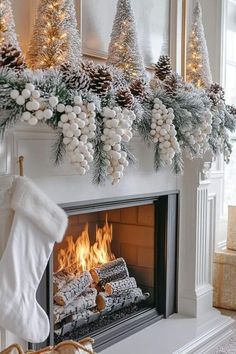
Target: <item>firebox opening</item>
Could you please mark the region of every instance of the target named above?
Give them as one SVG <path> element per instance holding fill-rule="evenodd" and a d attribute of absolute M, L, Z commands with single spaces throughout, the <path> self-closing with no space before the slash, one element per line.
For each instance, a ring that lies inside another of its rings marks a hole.
<path fill-rule="evenodd" d="M 116 198 L 66 204 L 62 206 L 69 216 L 69 224 L 62 243 L 55 245 L 53 256 L 50 261 L 41 283 L 38 301 L 48 313 L 51 326 L 50 335 L 45 345 L 53 345 L 68 339 L 79 340 L 87 336 L 92 336 L 95 340 L 95 351 L 99 352 L 132 334 L 176 312 L 177 306 L 177 282 L 178 232 L 178 193 L 174 191 L 167 195 L 140 195 L 123 198 Z M 42 342 L 34 347 L 34 350 L 42 348 Z"/>
<path fill-rule="evenodd" d="M 53 307 L 54 317 L 54 337 L 56 342 L 66 339 L 78 339 L 92 332 L 102 331 L 108 326 L 156 307 L 155 298 L 154 276 L 155 268 L 155 209 L 154 204 L 145 205 L 74 215 L 69 216 L 69 224 L 63 242 L 55 246 L 54 253 L 54 303 Z"/>

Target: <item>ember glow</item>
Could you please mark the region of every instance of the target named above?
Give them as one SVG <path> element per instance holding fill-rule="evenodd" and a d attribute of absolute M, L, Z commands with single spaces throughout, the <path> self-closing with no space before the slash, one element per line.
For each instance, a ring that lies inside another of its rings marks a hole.
<path fill-rule="evenodd" d="M 96 239 L 95 244 L 91 245 L 90 241 L 88 224 L 86 224 L 82 233 L 75 241 L 72 235 L 66 237 L 67 246 L 59 250 L 58 255 L 58 268 L 57 272 L 62 271 L 74 274 L 79 273 L 92 268 L 100 266 L 116 258 L 111 251 L 112 231 L 112 224 L 109 225 L 106 215 L 106 222 L 102 228 L 96 227 Z"/>

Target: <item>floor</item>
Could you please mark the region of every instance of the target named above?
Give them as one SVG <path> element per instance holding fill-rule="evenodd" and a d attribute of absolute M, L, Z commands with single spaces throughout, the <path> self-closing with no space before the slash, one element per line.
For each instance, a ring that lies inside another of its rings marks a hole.
<path fill-rule="evenodd" d="M 236 311 L 233 311 L 221 310 L 222 314 L 230 316 L 234 319 L 235 319 L 234 330 L 234 332 L 233 336 L 221 344 L 217 349 L 210 353 L 208 354 L 236 354 Z"/>

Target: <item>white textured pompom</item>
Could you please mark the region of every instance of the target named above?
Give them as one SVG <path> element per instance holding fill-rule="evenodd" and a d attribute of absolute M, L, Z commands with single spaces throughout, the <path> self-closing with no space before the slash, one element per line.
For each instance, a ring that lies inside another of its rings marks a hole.
<path fill-rule="evenodd" d="M 81 107 L 79 106 L 75 106 L 73 107 L 73 111 L 77 116 L 81 111 Z"/>
<path fill-rule="evenodd" d="M 20 94 L 18 90 L 12 90 L 10 93 L 10 97 L 15 100 L 17 99 Z"/>
<path fill-rule="evenodd" d="M 38 122 L 37 118 L 34 116 L 32 116 L 28 121 L 29 124 L 33 126 L 37 124 Z"/>
<path fill-rule="evenodd" d="M 25 103 L 25 98 L 21 95 L 19 95 L 16 100 L 16 103 L 19 105 L 24 105 Z"/>
<path fill-rule="evenodd" d="M 32 110 L 37 111 L 40 107 L 40 103 L 38 101 L 34 100 L 31 102 L 31 104 Z"/>
<path fill-rule="evenodd" d="M 29 111 L 33 111 L 32 101 L 28 101 L 26 104 L 26 109 Z"/>
<path fill-rule="evenodd" d="M 53 114 L 52 110 L 48 109 L 45 109 L 44 112 L 44 118 L 46 119 L 50 119 L 53 115 Z"/>
<path fill-rule="evenodd" d="M 39 90 L 36 90 L 32 91 L 32 97 L 35 99 L 39 99 L 40 97 L 40 91 Z"/>
<path fill-rule="evenodd" d="M 57 112 L 62 113 L 65 111 L 65 105 L 61 103 L 59 103 L 56 108 L 57 110 Z"/>
<path fill-rule="evenodd" d="M 27 121 L 31 118 L 31 113 L 27 111 L 23 112 L 22 116 L 22 120 Z"/>
<path fill-rule="evenodd" d="M 31 83 L 27 83 L 25 86 L 25 88 L 31 92 L 33 92 L 35 90 L 35 86 Z"/>
<path fill-rule="evenodd" d="M 55 96 L 51 96 L 49 99 L 49 103 L 52 108 L 55 108 L 58 104 L 58 98 Z"/>
<path fill-rule="evenodd" d="M 30 98 L 31 94 L 31 91 L 27 89 L 24 89 L 21 94 L 25 99 L 26 99 Z"/>
<path fill-rule="evenodd" d="M 35 115 L 38 120 L 42 120 L 44 117 L 43 111 L 41 110 L 37 110 L 35 113 Z"/>
<path fill-rule="evenodd" d="M 73 111 L 73 107 L 70 105 L 66 105 L 65 108 L 65 112 L 68 113 L 72 112 Z"/>
<path fill-rule="evenodd" d="M 76 116 L 75 112 L 71 111 L 73 112 L 69 112 L 68 115 L 69 120 L 73 120 L 77 117 Z"/>

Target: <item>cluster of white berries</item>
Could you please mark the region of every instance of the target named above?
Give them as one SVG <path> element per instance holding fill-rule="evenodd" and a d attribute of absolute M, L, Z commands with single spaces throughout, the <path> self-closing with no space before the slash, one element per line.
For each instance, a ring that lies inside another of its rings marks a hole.
<path fill-rule="evenodd" d="M 150 133 L 152 140 L 155 144 L 159 144 L 160 156 L 161 161 L 163 165 L 167 165 L 170 166 L 174 157 L 176 153 L 180 151 L 180 147 L 176 137 L 177 134 L 173 123 L 174 115 L 172 108 L 167 109 L 160 99 L 156 98 L 154 100 L 154 107 L 152 110 L 152 118 L 151 129 Z"/>
<path fill-rule="evenodd" d="M 57 127 L 62 128 L 64 137 L 63 142 L 66 146 L 66 154 L 69 161 L 76 169 L 80 175 L 84 175 L 90 168 L 89 164 L 93 161 L 94 152 L 92 143 L 89 141 L 95 137 L 96 126 L 95 122 L 96 112 L 95 113 L 96 108 L 94 103 L 90 102 L 84 102 L 81 96 L 74 96 L 74 106 L 61 104 L 60 102 L 57 106 L 57 111 L 62 113 Z"/>
<path fill-rule="evenodd" d="M 207 151 L 209 147 L 208 140 L 209 142 L 209 137 L 212 131 L 212 115 L 210 111 L 211 110 L 206 110 L 203 115 L 204 117 L 203 122 L 200 126 L 193 128 L 182 128 L 181 131 L 185 138 L 185 139 L 189 146 L 185 146 L 185 152 L 187 157 L 192 160 L 195 157 L 201 158 L 206 151 Z M 180 142 L 181 145 L 183 145 L 183 142 Z M 191 116 L 191 114 L 189 111 L 189 116 Z"/>
<path fill-rule="evenodd" d="M 128 143 L 131 139 L 133 135 L 132 132 L 132 126 L 134 121 L 136 117 L 134 112 L 127 109 L 123 109 L 119 107 L 110 108 L 106 106 L 102 111 L 103 121 L 104 125 L 103 132 L 101 139 L 103 143 L 103 149 L 106 153 L 107 157 L 105 161 L 106 165 L 106 174 L 113 184 L 118 183 L 123 176 L 125 167 L 129 165 L 126 152 L 122 150 L 122 143 Z"/>
<path fill-rule="evenodd" d="M 32 126 L 37 124 L 41 120 L 46 120 L 50 119 L 53 115 L 53 109 L 58 103 L 58 98 L 54 96 L 49 98 L 49 107 L 48 109 L 44 101 L 40 99 L 40 91 L 36 89 L 32 83 L 27 83 L 21 93 L 15 89 L 10 92 L 11 98 L 16 101 L 19 106 L 25 106 L 25 110 L 22 114 L 21 121 L 26 121 Z"/>

